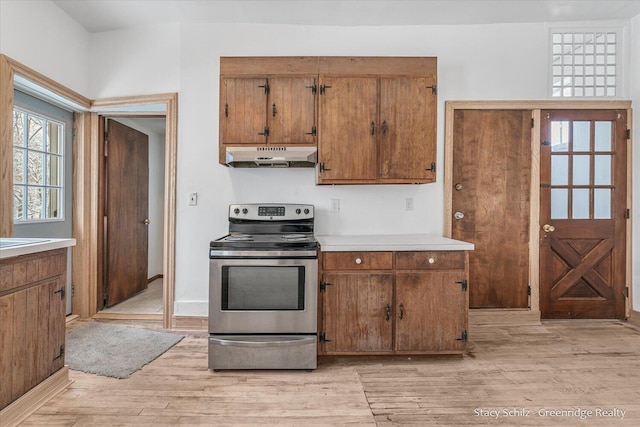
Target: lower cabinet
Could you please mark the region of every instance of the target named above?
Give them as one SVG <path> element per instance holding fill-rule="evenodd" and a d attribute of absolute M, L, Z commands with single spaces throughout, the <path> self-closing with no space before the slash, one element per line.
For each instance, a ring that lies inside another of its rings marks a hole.
<path fill-rule="evenodd" d="M 66 302 L 64 295 L 66 283 L 66 249 L 52 251 L 0 260 L 0 385 L 0 409 L 4 408 L 64 366 L 65 324 Z"/>
<path fill-rule="evenodd" d="M 466 252 L 330 252 L 322 255 L 321 291 L 320 354 L 453 354 L 462 353 L 466 347 L 468 314 L 468 294 L 467 290 L 468 258 Z"/>

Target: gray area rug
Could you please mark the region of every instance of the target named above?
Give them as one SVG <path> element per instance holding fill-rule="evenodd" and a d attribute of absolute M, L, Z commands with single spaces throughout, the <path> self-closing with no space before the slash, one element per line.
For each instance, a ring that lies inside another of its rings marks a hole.
<path fill-rule="evenodd" d="M 88 322 L 76 327 L 69 328 L 66 333 L 65 363 L 71 369 L 104 376 L 119 378 L 127 378 L 148 363 L 154 360 L 181 340 L 185 336 L 168 333 L 153 331 L 145 329 L 125 327 L 94 322 Z"/>

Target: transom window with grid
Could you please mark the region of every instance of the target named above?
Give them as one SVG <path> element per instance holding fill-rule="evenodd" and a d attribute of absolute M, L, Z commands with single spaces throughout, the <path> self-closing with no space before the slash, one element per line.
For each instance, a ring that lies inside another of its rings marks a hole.
<path fill-rule="evenodd" d="M 64 136 L 65 128 L 63 123 L 41 115 L 14 107 L 13 118 L 13 174 L 14 220 L 16 224 L 30 222 L 64 220 Z"/>
<path fill-rule="evenodd" d="M 619 53 L 619 45 L 621 38 L 618 31 L 614 29 L 606 31 L 570 31 L 551 30 L 551 72 L 552 76 L 551 93 L 553 98 L 579 97 L 616 97 L 619 93 L 620 72 L 621 68 Z"/>

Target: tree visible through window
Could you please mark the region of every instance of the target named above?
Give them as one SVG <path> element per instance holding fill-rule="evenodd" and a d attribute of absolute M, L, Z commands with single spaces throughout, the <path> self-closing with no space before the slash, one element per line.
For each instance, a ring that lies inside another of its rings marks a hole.
<path fill-rule="evenodd" d="M 47 117 L 16 108 L 13 115 L 13 166 L 14 222 L 19 223 L 49 220 L 64 220 L 63 206 L 64 176 L 63 169 L 64 125 Z"/>

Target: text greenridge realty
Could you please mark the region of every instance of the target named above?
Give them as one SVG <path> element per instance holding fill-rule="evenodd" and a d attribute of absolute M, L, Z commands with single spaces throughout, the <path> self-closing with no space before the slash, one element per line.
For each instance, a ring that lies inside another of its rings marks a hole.
<path fill-rule="evenodd" d="M 517 408 L 475 408 L 473 412 L 475 417 L 484 417 L 497 419 L 501 417 L 528 417 L 532 416 L 545 417 L 563 417 L 567 418 L 576 417 L 583 420 L 594 417 L 603 418 L 615 418 L 624 419 L 626 413 L 626 409 L 616 408 L 578 408 L 558 409 L 540 408 L 536 411 L 522 407 Z"/>

